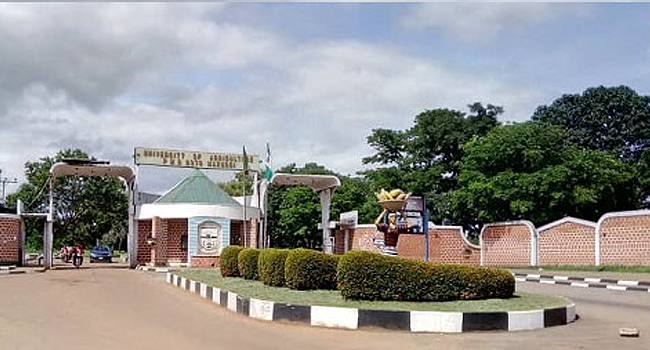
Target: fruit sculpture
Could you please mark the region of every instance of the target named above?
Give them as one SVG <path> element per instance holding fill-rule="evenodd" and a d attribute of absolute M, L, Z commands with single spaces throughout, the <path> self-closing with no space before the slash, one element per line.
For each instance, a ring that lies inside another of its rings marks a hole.
<path fill-rule="evenodd" d="M 376 218 L 375 223 L 379 230 L 383 232 L 392 231 L 396 232 L 403 231 L 408 231 L 409 227 L 408 219 L 407 221 L 403 214 L 404 213 L 389 215 L 385 221 L 384 219 L 389 212 L 397 212 L 401 211 L 410 195 L 410 193 L 406 193 L 400 189 L 395 189 L 391 191 L 387 191 L 381 188 L 381 191 L 375 194 L 379 203 L 383 209 L 382 213 Z M 400 223 L 399 217 L 403 219 Z"/>

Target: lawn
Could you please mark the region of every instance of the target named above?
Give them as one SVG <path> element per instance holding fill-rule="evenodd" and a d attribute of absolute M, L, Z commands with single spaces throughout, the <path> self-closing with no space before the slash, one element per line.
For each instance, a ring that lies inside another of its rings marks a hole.
<path fill-rule="evenodd" d="M 463 312 L 480 311 L 519 311 L 564 306 L 571 302 L 563 297 L 523 293 L 516 293 L 514 297 L 507 299 L 496 299 L 461 301 L 437 302 L 372 301 L 359 301 L 343 299 L 338 291 L 327 290 L 301 291 L 292 290 L 287 288 L 271 287 L 265 285 L 258 281 L 253 281 L 230 277 L 223 278 L 218 270 L 187 269 L 176 273 L 180 276 L 200 282 L 247 297 L 298 305 L 311 305 L 344 307 L 366 309 L 438 311 L 459 311 Z"/>

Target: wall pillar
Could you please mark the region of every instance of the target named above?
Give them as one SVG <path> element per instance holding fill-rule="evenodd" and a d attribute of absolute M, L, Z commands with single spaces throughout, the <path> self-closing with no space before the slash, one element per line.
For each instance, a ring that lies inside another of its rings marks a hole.
<path fill-rule="evenodd" d="M 151 248 L 151 263 L 155 266 L 166 266 L 168 258 L 167 249 L 167 220 L 164 220 L 159 217 L 155 216 L 152 219 L 152 238 L 154 242 Z"/>

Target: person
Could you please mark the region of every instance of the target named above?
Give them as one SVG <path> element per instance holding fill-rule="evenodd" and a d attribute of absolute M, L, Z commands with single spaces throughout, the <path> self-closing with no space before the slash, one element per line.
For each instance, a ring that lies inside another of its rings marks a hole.
<path fill-rule="evenodd" d="M 78 265 L 80 266 L 82 264 L 83 260 L 83 256 L 84 250 L 82 245 L 78 243 L 77 242 L 74 246 L 72 256 L 73 261 L 73 265 L 78 266 L 76 265 L 75 264 L 75 260 L 73 259 L 77 259 L 77 255 L 78 255 L 79 263 Z"/>
<path fill-rule="evenodd" d="M 63 245 L 65 246 L 62 246 L 60 254 L 61 256 L 61 260 L 64 262 L 68 262 L 69 260 L 69 255 L 70 253 L 67 246 Z"/>

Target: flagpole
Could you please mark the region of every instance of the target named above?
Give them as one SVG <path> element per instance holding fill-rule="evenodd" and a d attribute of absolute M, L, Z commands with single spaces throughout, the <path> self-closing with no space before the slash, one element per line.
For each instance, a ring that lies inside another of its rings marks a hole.
<path fill-rule="evenodd" d="M 248 246 L 246 236 L 247 238 L 246 211 L 246 184 L 245 182 L 246 178 L 246 174 L 248 162 L 246 153 L 245 146 L 243 146 L 243 172 L 242 181 L 243 203 L 243 244 L 246 248 Z"/>

